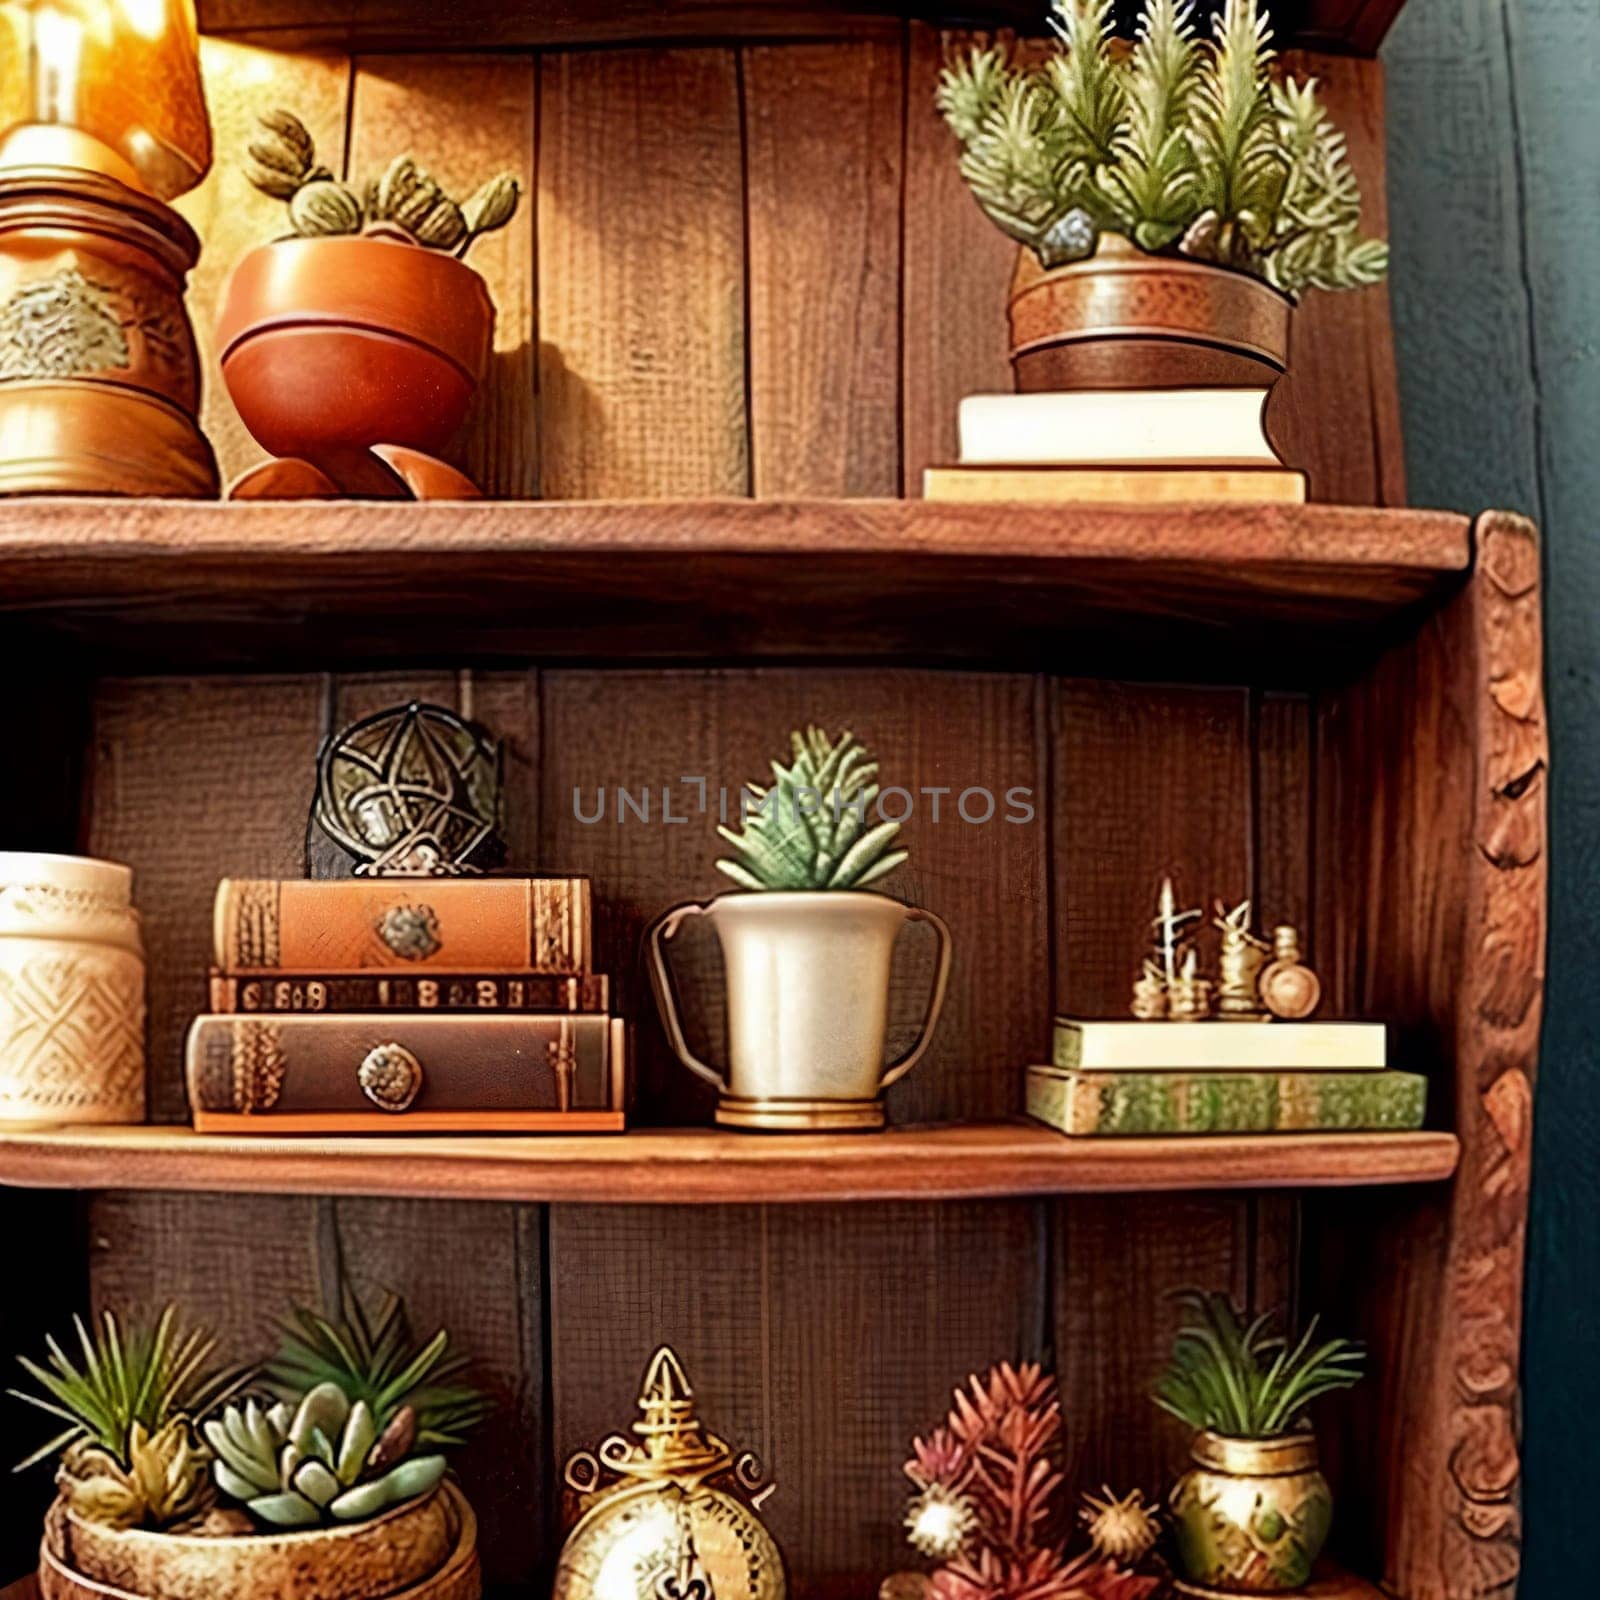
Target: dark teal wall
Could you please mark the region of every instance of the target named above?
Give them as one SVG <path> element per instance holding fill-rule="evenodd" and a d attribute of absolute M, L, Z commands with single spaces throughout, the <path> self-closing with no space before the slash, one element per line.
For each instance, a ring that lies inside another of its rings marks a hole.
<path fill-rule="evenodd" d="M 1551 918 L 1546 1019 L 1538 1091 L 1524 1355 L 1525 1563 L 1521 1600 L 1557 1600 L 1592 1584 L 1597 1536 L 1592 1474 L 1600 1460 L 1600 854 L 1600 0 L 1409 0 L 1386 45 L 1393 290 L 1411 502 L 1469 510 L 1500 505 L 1533 513 L 1544 527 L 1548 687 L 1552 751 Z"/>

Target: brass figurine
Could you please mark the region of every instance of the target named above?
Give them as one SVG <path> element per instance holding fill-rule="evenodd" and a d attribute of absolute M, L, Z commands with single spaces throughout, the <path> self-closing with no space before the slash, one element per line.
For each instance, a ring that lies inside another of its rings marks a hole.
<path fill-rule="evenodd" d="M 1298 932 L 1292 925 L 1282 924 L 1274 928 L 1273 960 L 1261 973 L 1259 990 L 1262 1002 L 1275 1016 L 1289 1020 L 1303 1020 L 1315 1011 L 1321 999 L 1321 984 L 1315 973 L 1302 961 Z"/>
<path fill-rule="evenodd" d="M 749 1600 L 784 1600 L 786 1585 L 780 1553 L 758 1514 L 773 1486 L 763 1484 L 754 1455 L 738 1454 L 699 1423 L 693 1392 L 675 1352 L 663 1345 L 651 1360 L 638 1403 L 642 1417 L 631 1428 L 638 1442 L 614 1434 L 594 1452 L 580 1451 L 569 1459 L 564 1480 L 576 1498 L 577 1519 L 562 1547 L 552 1600 Z"/>
<path fill-rule="evenodd" d="M 1256 1020 L 1265 1014 L 1259 991 L 1259 978 L 1271 946 L 1250 931 L 1251 900 L 1245 899 L 1229 912 L 1221 900 L 1216 901 L 1213 925 L 1221 934 L 1217 1014 L 1223 1018 Z"/>
<path fill-rule="evenodd" d="M 1169 988 L 1168 999 L 1168 1014 L 1171 1021 L 1203 1021 L 1211 1015 L 1213 985 L 1211 981 L 1198 975 L 1198 959 L 1196 950 L 1192 947 L 1187 950 L 1179 975 Z"/>
<path fill-rule="evenodd" d="M 1270 945 L 1250 929 L 1252 902 L 1247 898 L 1230 908 L 1216 899 L 1211 924 L 1220 934 L 1217 981 L 1202 973 L 1197 938 L 1204 913 L 1199 908 L 1179 909 L 1172 877 L 1166 876 L 1161 882 L 1156 916 L 1152 919 L 1153 947 L 1133 985 L 1130 1011 L 1138 1021 L 1199 1021 L 1214 1017 L 1235 1021 L 1302 1020 L 1313 1014 L 1321 1000 L 1320 981 L 1302 958 L 1299 932 L 1290 924 L 1276 925 Z"/>

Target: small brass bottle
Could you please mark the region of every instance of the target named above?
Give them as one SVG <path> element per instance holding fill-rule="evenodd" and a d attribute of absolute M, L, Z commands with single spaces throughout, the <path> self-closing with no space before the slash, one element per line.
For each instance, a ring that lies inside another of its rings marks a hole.
<path fill-rule="evenodd" d="M 1313 970 L 1302 962 L 1298 931 L 1293 926 L 1284 924 L 1274 928 L 1273 951 L 1274 959 L 1260 972 L 1259 987 L 1261 1001 L 1275 1016 L 1288 1020 L 1301 1020 L 1311 1015 L 1320 1003 L 1322 985 Z"/>

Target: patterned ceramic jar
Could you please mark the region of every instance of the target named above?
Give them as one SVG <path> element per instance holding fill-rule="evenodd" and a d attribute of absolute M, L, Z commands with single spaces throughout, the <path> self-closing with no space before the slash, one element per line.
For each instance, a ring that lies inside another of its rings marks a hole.
<path fill-rule="evenodd" d="M 141 1122 L 145 1113 L 145 975 L 139 919 L 131 904 L 132 870 L 114 863 L 64 855 L 0 852 L 0 1119 L 69 1123 Z"/>

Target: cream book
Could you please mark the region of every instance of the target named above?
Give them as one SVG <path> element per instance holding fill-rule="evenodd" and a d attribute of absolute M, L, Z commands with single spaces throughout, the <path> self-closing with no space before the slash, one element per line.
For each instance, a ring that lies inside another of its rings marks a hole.
<path fill-rule="evenodd" d="M 1062 1017 L 1055 1021 L 1052 1060 L 1057 1069 L 1099 1071 L 1224 1071 L 1381 1070 L 1387 1065 L 1385 1025 L 1356 1022 L 1208 1021 L 1190 1022 L 1120 1020 L 1086 1021 Z"/>
<path fill-rule="evenodd" d="M 958 427 L 961 466 L 1097 467 L 1142 466 L 1282 469 L 1266 436 L 1263 421 L 1268 388 L 1053 392 L 972 395 L 959 402 Z"/>
<path fill-rule="evenodd" d="M 1123 505 L 1217 504 L 1303 504 L 1306 499 L 1306 475 L 1280 467 L 1023 467 L 954 466 L 926 468 L 922 495 L 927 501 L 969 503 L 1093 503 Z"/>

